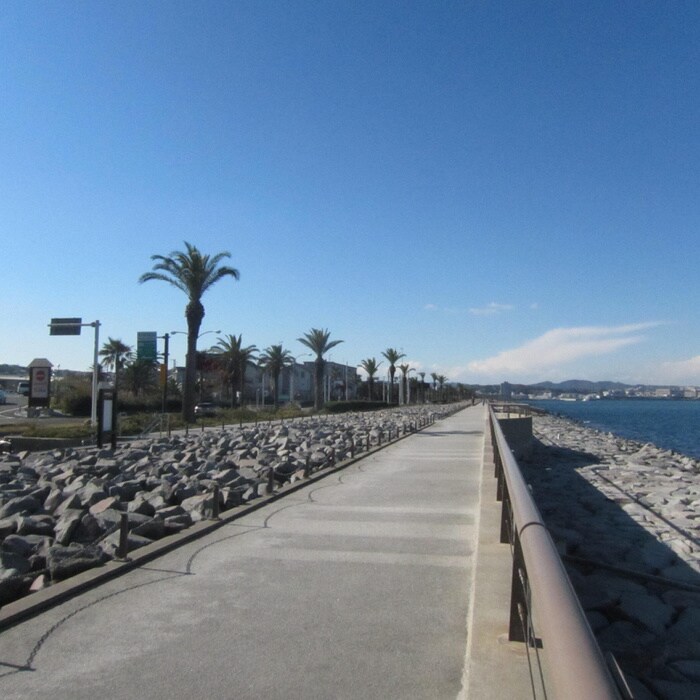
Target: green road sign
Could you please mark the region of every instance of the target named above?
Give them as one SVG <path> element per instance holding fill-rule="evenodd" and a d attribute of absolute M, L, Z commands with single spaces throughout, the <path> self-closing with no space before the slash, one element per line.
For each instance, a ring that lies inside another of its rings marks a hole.
<path fill-rule="evenodd" d="M 157 358 L 157 332 L 137 332 L 137 360 L 150 360 L 155 361 Z"/>
<path fill-rule="evenodd" d="M 81 335 L 81 330 L 82 318 L 52 318 L 50 325 L 50 335 Z"/>

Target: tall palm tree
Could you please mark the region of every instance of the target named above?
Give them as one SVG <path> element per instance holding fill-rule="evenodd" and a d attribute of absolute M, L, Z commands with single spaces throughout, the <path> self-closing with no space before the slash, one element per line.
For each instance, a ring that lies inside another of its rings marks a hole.
<path fill-rule="evenodd" d="M 391 404 L 393 400 L 393 391 L 394 379 L 396 371 L 396 364 L 401 358 L 405 357 L 405 354 L 400 352 L 394 348 L 387 348 L 382 354 L 389 363 L 390 385 L 388 399 L 388 403 Z"/>
<path fill-rule="evenodd" d="M 372 401 L 374 394 L 373 388 L 374 386 L 374 376 L 382 363 L 381 362 L 377 363 L 376 359 L 372 357 L 363 360 L 360 364 L 361 368 L 368 374 L 368 399 Z"/>
<path fill-rule="evenodd" d="M 118 388 L 119 378 L 120 372 L 123 368 L 126 361 L 132 358 L 133 354 L 133 348 L 127 345 L 119 339 L 108 337 L 108 341 L 104 343 L 98 354 L 102 358 L 105 365 L 114 370 L 114 390 L 116 395 Z"/>
<path fill-rule="evenodd" d="M 289 351 L 284 349 L 281 344 L 273 345 L 265 349 L 259 359 L 259 364 L 261 368 L 270 373 L 273 386 L 273 394 L 274 408 L 278 408 L 279 396 L 279 379 L 283 368 L 291 365 L 294 359 Z"/>
<path fill-rule="evenodd" d="M 408 373 L 410 369 L 410 365 L 406 363 L 399 365 L 399 369 L 401 370 L 402 374 L 401 380 L 402 384 L 402 388 L 403 402 L 408 403 L 407 381 Z"/>
<path fill-rule="evenodd" d="M 445 400 L 444 389 L 444 384 L 445 384 L 447 380 L 446 376 L 442 375 L 438 375 L 437 377 L 437 381 L 439 386 L 440 392 L 440 397 L 443 402 Z"/>
<path fill-rule="evenodd" d="M 419 399 L 423 404 L 425 401 L 425 389 L 424 384 L 425 372 L 421 371 L 419 374 L 421 378 L 421 384 L 419 392 L 420 396 L 419 395 Z"/>
<path fill-rule="evenodd" d="M 230 334 L 222 338 L 217 338 L 218 342 L 217 346 L 221 349 L 224 362 L 224 372 L 231 387 L 238 386 L 241 407 L 243 405 L 245 382 L 245 374 L 247 365 L 255 360 L 255 355 L 259 349 L 254 345 L 243 346 L 242 341 L 242 333 L 237 336 Z"/>
<path fill-rule="evenodd" d="M 203 253 L 196 247 L 185 241 L 185 251 L 172 251 L 169 256 L 152 255 L 150 259 L 154 261 L 153 270 L 142 275 L 139 280 L 140 284 L 152 280 L 159 280 L 169 283 L 184 292 L 188 299 L 185 311 L 188 329 L 187 334 L 187 346 L 186 367 L 183 397 L 183 418 L 190 423 L 194 420 L 193 403 L 196 379 L 196 345 L 205 311 L 201 301 L 203 294 L 219 280 L 228 276 L 239 279 L 239 271 L 232 267 L 220 264 L 223 259 L 231 256 L 229 252 L 221 252 L 211 256 Z"/>
<path fill-rule="evenodd" d="M 303 337 L 297 340 L 310 349 L 316 355 L 315 364 L 315 384 L 314 388 L 315 394 L 315 410 L 320 410 L 323 404 L 323 383 L 325 362 L 323 358 L 324 354 L 337 345 L 343 342 L 342 340 L 329 341 L 330 332 L 327 330 L 312 328 L 309 332 L 305 333 Z"/>

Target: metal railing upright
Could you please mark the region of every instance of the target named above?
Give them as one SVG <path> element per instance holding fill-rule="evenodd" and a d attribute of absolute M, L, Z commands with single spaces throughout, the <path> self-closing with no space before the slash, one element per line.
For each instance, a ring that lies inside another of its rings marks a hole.
<path fill-rule="evenodd" d="M 489 405 L 489 415 L 494 452 L 497 497 L 502 503 L 501 542 L 511 544 L 513 563 L 509 639 L 526 643 L 544 657 L 544 669 L 540 674 L 546 697 L 565 700 L 619 700 L 625 697 L 622 687 L 624 683 L 617 684 L 606 663 L 571 584 L 560 557 L 501 429 L 493 408 Z"/>

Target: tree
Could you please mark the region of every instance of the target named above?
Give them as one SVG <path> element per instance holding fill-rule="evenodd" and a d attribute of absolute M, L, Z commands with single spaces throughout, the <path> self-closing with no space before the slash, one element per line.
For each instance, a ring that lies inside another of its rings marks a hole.
<path fill-rule="evenodd" d="M 437 375 L 436 379 L 439 385 L 440 393 L 440 400 L 443 401 L 445 400 L 444 390 L 444 386 L 447 380 L 447 378 L 443 375 Z"/>
<path fill-rule="evenodd" d="M 225 376 L 231 387 L 238 386 L 240 397 L 239 401 L 241 406 L 243 405 L 245 384 L 245 374 L 247 365 L 254 361 L 258 348 L 254 345 L 244 347 L 242 343 L 242 333 L 237 336 L 230 334 L 223 338 L 218 338 L 218 342 L 217 346 L 221 349 Z"/>
<path fill-rule="evenodd" d="M 278 406 L 279 398 L 279 381 L 280 375 L 284 367 L 290 366 L 293 362 L 293 358 L 291 354 L 288 350 L 283 349 L 282 344 L 269 346 L 259 358 L 259 364 L 261 368 L 270 373 L 273 386 L 273 398 L 275 410 Z"/>
<path fill-rule="evenodd" d="M 323 385 L 325 361 L 324 362 L 323 355 L 339 344 L 343 342 L 342 340 L 329 341 L 330 332 L 327 330 L 312 328 L 309 332 L 305 333 L 303 337 L 297 340 L 307 347 L 316 355 L 315 364 L 315 382 L 314 386 L 315 396 L 315 410 L 320 410 L 323 404 Z"/>
<path fill-rule="evenodd" d="M 148 359 L 137 359 L 127 364 L 124 370 L 124 378 L 126 386 L 132 393 L 135 396 L 142 394 L 147 390 L 154 388 L 157 383 L 157 375 L 158 365 L 154 360 Z"/>
<path fill-rule="evenodd" d="M 382 363 L 380 361 L 378 364 L 375 358 L 368 358 L 363 360 L 360 364 L 361 368 L 368 374 L 368 399 L 372 400 L 374 396 L 374 376 Z"/>
<path fill-rule="evenodd" d="M 159 280 L 169 283 L 185 293 L 188 299 L 185 311 L 187 326 L 187 346 L 186 367 L 183 397 L 183 418 L 190 423 L 194 420 L 193 408 L 196 378 L 196 345 L 205 311 L 201 301 L 203 294 L 218 281 L 225 277 L 230 276 L 237 280 L 240 276 L 238 270 L 232 267 L 220 264 L 223 259 L 231 256 L 229 252 L 221 252 L 211 256 L 201 253 L 197 247 L 185 242 L 186 251 L 172 251 L 169 256 L 152 255 L 150 259 L 154 261 L 153 270 L 142 275 L 139 280 L 140 284 L 152 280 Z"/>
<path fill-rule="evenodd" d="M 382 354 L 390 364 L 389 368 L 390 380 L 388 403 L 391 404 L 393 400 L 393 391 L 394 379 L 396 371 L 396 362 L 405 356 L 405 354 L 400 352 L 394 348 L 389 348 L 382 353 Z"/>
<path fill-rule="evenodd" d="M 127 345 L 119 339 L 108 337 L 108 341 L 104 343 L 98 354 L 102 358 L 105 365 L 114 370 L 114 390 L 116 395 L 118 389 L 119 377 L 120 372 L 124 366 L 125 361 L 129 360 L 133 355 L 133 351 L 132 347 Z"/>
<path fill-rule="evenodd" d="M 408 384 L 407 379 L 410 368 L 410 364 L 401 364 L 399 367 L 402 373 L 402 379 L 401 377 L 402 385 L 402 389 L 403 401 L 405 404 L 408 403 L 408 393 L 407 388 Z"/>

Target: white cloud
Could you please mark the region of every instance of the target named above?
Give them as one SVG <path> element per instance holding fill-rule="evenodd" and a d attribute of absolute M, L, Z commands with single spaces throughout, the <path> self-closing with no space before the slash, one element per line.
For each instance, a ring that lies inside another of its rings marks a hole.
<path fill-rule="evenodd" d="M 660 383 L 700 385 L 700 355 L 684 360 L 662 362 L 659 368 Z"/>
<path fill-rule="evenodd" d="M 541 379 L 560 374 L 564 367 L 577 360 L 612 353 L 622 348 L 642 342 L 645 338 L 640 332 L 660 324 L 656 323 L 640 323 L 609 327 L 578 327 L 553 329 L 519 347 L 504 351 L 492 357 L 471 362 L 467 366 L 468 372 L 482 376 L 488 376 L 493 380 L 497 378 L 526 380 L 533 377 Z"/>
<path fill-rule="evenodd" d="M 438 308 L 437 305 L 430 303 L 426 303 L 423 307 L 424 310 L 435 310 Z"/>
<path fill-rule="evenodd" d="M 473 307 L 468 310 L 470 314 L 479 316 L 492 315 L 511 310 L 514 308 L 513 305 L 507 304 L 501 304 L 496 302 L 492 302 L 483 307 L 477 308 Z"/>

